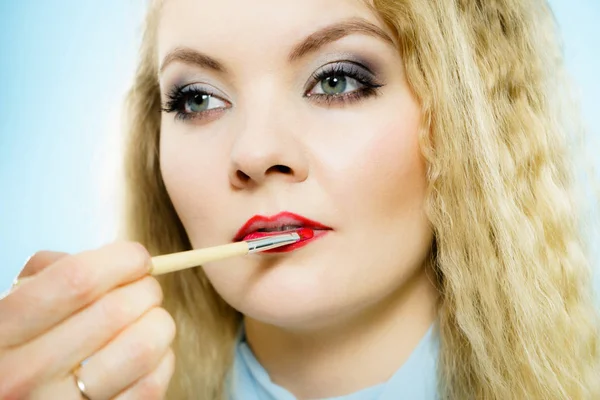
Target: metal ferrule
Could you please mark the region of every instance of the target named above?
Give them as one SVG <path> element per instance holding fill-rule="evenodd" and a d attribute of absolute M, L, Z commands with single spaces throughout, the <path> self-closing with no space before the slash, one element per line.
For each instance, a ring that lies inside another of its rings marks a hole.
<path fill-rule="evenodd" d="M 247 241 L 249 249 L 248 254 L 251 254 L 272 249 L 286 245 L 292 244 L 298 242 L 301 238 L 298 233 L 293 232 L 275 236 L 253 239 Z"/>

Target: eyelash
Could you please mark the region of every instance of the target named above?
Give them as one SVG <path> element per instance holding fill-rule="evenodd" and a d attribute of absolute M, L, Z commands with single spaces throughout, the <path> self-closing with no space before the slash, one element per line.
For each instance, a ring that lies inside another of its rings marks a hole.
<path fill-rule="evenodd" d="M 213 97 L 220 98 L 216 94 L 206 89 L 197 87 L 198 86 L 193 84 L 191 85 L 180 86 L 176 85 L 167 95 L 167 100 L 162 109 L 163 112 L 168 113 L 175 113 L 175 120 L 185 121 L 200 118 L 206 118 L 213 114 L 221 112 L 225 109 L 223 108 L 210 109 L 199 113 L 188 113 L 184 111 L 185 109 L 186 102 L 190 98 L 197 95 L 207 95 Z"/>
<path fill-rule="evenodd" d="M 365 72 L 366 68 L 353 63 L 342 63 L 332 64 L 321 70 L 313 74 L 310 81 L 309 89 L 305 92 L 304 97 L 328 106 L 343 105 L 350 104 L 379 94 L 378 89 L 384 86 L 377 82 L 370 72 Z M 182 121 L 209 118 L 211 115 L 222 112 L 226 108 L 221 107 L 194 113 L 185 112 L 185 106 L 190 97 L 198 95 L 204 95 L 213 96 L 220 99 L 216 94 L 203 88 L 199 88 L 193 84 L 184 86 L 176 86 L 168 93 L 166 102 L 162 108 L 162 111 L 168 113 L 175 113 L 175 119 Z M 337 95 L 318 93 L 309 93 L 309 91 L 315 88 L 321 81 L 334 76 L 340 77 L 341 76 L 353 79 L 363 86 L 351 92 Z"/>
<path fill-rule="evenodd" d="M 379 89 L 384 85 L 376 81 L 371 73 L 365 72 L 365 68 L 353 63 L 339 63 L 331 65 L 320 71 L 315 73 L 311 78 L 310 91 L 322 81 L 328 78 L 336 76 L 342 76 L 353 79 L 360 83 L 363 87 L 348 93 L 338 95 L 322 94 L 315 94 L 305 93 L 305 97 L 321 102 L 328 106 L 348 104 L 368 98 L 379 94 Z"/>

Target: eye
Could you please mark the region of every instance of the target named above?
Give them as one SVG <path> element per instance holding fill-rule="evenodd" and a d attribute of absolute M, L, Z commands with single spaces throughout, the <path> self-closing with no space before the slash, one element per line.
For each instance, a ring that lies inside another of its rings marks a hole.
<path fill-rule="evenodd" d="M 365 67 L 353 62 L 338 62 L 338 63 L 326 65 L 322 70 L 316 72 L 311 79 L 309 89 L 305 94 L 306 97 L 312 98 L 318 101 L 326 101 L 328 105 L 338 102 L 345 102 L 363 99 L 377 94 L 377 89 L 384 85 L 378 83 L 374 74 Z"/>
<path fill-rule="evenodd" d="M 183 105 L 184 103 L 184 111 L 187 113 L 196 113 L 205 111 L 216 108 L 226 107 L 226 103 L 222 100 L 210 94 L 204 93 L 190 93 L 184 96 Z"/>
<path fill-rule="evenodd" d="M 163 107 L 163 111 L 169 113 L 176 113 L 176 118 L 184 120 L 188 119 L 205 117 L 210 114 L 224 110 L 231 107 L 231 104 L 212 93 L 206 89 L 195 85 L 189 85 L 184 87 L 175 87 L 168 96 L 168 100 Z"/>
<path fill-rule="evenodd" d="M 342 74 L 333 74 L 321 80 L 310 93 L 313 94 L 340 95 L 348 92 L 352 92 L 365 86 L 355 79 Z"/>

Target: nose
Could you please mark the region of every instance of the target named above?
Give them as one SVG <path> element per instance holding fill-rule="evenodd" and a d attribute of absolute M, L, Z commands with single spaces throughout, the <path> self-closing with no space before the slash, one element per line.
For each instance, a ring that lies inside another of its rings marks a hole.
<path fill-rule="evenodd" d="M 308 164 L 305 153 L 294 132 L 294 127 L 288 118 L 274 112 L 266 112 L 246 117 L 240 129 L 237 130 L 231 149 L 231 158 L 229 176 L 231 184 L 238 189 L 250 188 L 263 185 L 272 180 L 282 180 L 290 183 L 303 181 L 307 179 L 308 173 Z"/>

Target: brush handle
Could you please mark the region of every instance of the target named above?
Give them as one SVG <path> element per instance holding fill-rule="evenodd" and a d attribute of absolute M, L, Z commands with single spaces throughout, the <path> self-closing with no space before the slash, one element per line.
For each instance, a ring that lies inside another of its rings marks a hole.
<path fill-rule="evenodd" d="M 201 265 L 208 262 L 215 261 L 227 258 L 245 255 L 249 250 L 248 242 L 238 242 L 207 248 L 187 251 L 165 255 L 152 257 L 152 267 L 150 274 L 155 276 Z"/>
<path fill-rule="evenodd" d="M 156 256 L 152 258 L 152 266 L 149 272 L 152 275 L 159 275 L 188 268 L 196 267 L 208 262 L 234 257 L 261 252 L 294 243 L 304 238 L 308 238 L 312 237 L 312 232 L 299 232 L 282 234 L 212 247 L 187 251 L 164 255 Z M 20 284 L 32 278 L 33 277 L 24 277 L 16 280 L 6 294 L 0 294 L 0 299 L 6 296 Z"/>

